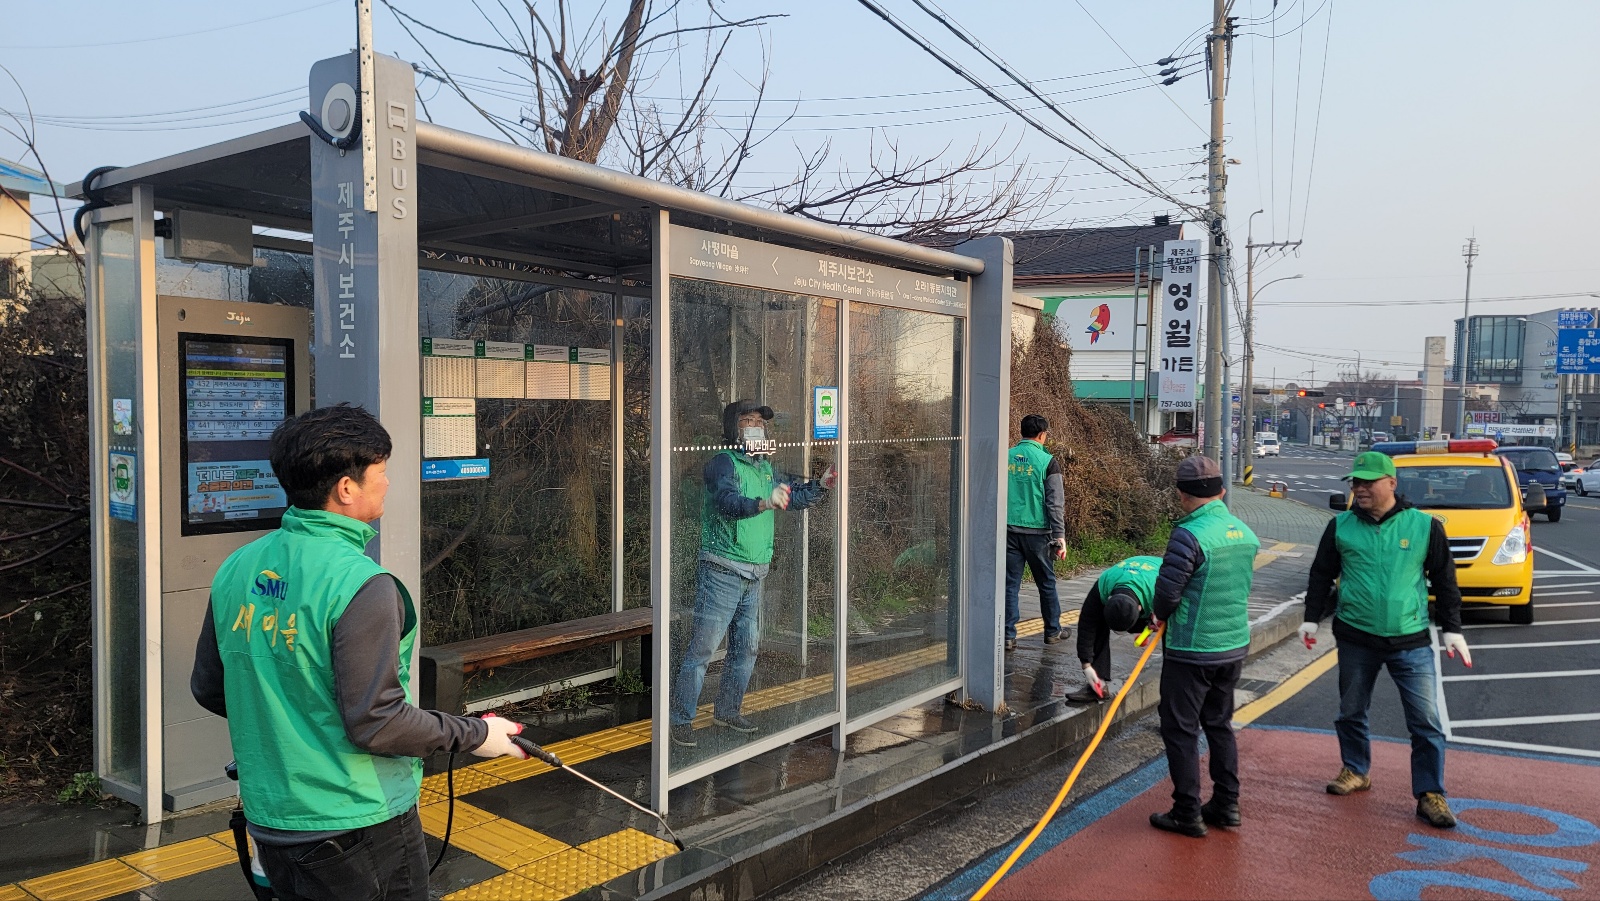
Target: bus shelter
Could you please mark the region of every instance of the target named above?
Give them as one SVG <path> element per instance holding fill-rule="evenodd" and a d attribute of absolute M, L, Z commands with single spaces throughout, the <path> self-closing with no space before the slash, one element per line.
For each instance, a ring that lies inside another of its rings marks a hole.
<path fill-rule="evenodd" d="M 348 401 L 376 412 L 395 439 L 388 504 L 369 552 L 412 590 L 423 649 L 650 607 L 648 650 L 636 664 L 616 642 L 472 673 L 460 686 L 465 709 L 479 710 L 645 665 L 653 702 L 651 800 L 665 812 L 669 790 L 787 742 L 830 730 L 839 744 L 847 733 L 946 693 L 1001 707 L 1004 461 L 1008 433 L 1011 244 L 994 236 L 939 250 L 793 217 L 416 120 L 410 67 L 377 55 L 370 91 L 359 92 L 355 54 L 319 62 L 310 73 L 310 119 L 145 163 L 96 171 L 75 186 L 88 250 L 92 449 L 101 464 L 92 479 L 97 770 L 108 790 L 142 806 L 148 820 L 229 794 L 227 728 L 188 697 L 188 673 L 212 574 L 228 552 L 273 526 L 285 503 L 263 459 L 272 426 L 297 410 Z M 805 510 L 778 511 L 753 628 L 729 645 L 704 573 L 712 508 L 705 474 L 716 456 L 750 450 L 725 429 L 724 409 L 738 400 L 773 411 L 761 458 L 800 481 L 832 484 Z M 289 644 L 294 630 L 279 614 L 282 588 L 264 582 L 262 603 L 233 624 Z M 712 702 L 742 667 L 751 673 L 740 709 L 755 732 L 712 726 Z M 674 700 L 697 741 L 671 741 Z M 690 654 L 697 630 L 720 641 Z"/>

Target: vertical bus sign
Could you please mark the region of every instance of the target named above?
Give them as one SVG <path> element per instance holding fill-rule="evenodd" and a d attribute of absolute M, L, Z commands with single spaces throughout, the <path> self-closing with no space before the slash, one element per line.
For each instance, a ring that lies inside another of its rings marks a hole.
<path fill-rule="evenodd" d="M 1201 240 L 1170 240 L 1164 242 L 1164 278 L 1162 316 L 1160 323 L 1160 365 L 1158 389 L 1158 409 L 1167 412 L 1191 412 L 1196 406 L 1197 343 L 1196 338 L 1198 313 L 1197 290 Z"/>

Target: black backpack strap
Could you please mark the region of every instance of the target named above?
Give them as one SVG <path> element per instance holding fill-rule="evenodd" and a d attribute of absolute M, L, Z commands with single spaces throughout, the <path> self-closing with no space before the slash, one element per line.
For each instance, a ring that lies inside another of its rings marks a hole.
<path fill-rule="evenodd" d="M 233 810 L 229 825 L 234 838 L 239 863 L 244 877 L 257 901 L 274 901 L 275 896 L 271 888 L 258 882 L 251 865 L 250 848 L 247 830 L 247 821 L 241 805 Z"/>

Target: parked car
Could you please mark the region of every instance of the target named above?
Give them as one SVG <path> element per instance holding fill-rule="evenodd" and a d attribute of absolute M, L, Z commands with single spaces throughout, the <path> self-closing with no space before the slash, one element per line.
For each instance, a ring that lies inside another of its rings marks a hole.
<path fill-rule="evenodd" d="M 1561 470 L 1555 452 L 1547 448 L 1535 446 L 1509 446 L 1497 448 L 1494 453 L 1508 460 L 1517 471 L 1517 476 L 1525 500 L 1530 485 L 1537 483 L 1543 487 L 1545 496 L 1544 506 L 1528 506 L 1528 513 L 1543 513 L 1552 524 L 1560 520 L 1566 499 L 1566 491 L 1560 485 Z"/>
<path fill-rule="evenodd" d="M 1574 486 L 1577 492 L 1582 496 L 1600 495 L 1600 458 L 1597 458 L 1584 466 L 1572 471 Z"/>

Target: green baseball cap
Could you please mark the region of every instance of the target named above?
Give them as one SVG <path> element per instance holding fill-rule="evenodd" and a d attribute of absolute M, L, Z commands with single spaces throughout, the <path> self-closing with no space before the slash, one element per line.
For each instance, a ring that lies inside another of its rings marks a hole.
<path fill-rule="evenodd" d="M 1388 456 L 1378 451 L 1368 451 L 1358 455 L 1354 458 L 1352 471 L 1344 477 L 1346 480 L 1355 479 L 1366 481 L 1373 481 L 1386 477 L 1396 477 L 1396 470 L 1393 460 Z"/>

